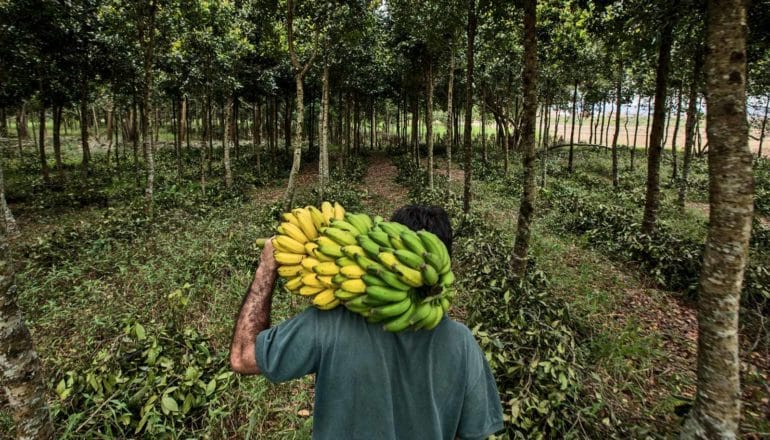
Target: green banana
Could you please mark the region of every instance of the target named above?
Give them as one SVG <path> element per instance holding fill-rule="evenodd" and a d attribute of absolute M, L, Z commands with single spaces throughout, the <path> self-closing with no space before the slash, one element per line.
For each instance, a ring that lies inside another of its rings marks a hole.
<path fill-rule="evenodd" d="M 344 256 L 337 259 L 336 260 L 336 264 L 341 267 L 344 267 L 352 265 L 357 265 L 357 264 L 354 259 L 351 258 L 346 256 Z"/>
<path fill-rule="evenodd" d="M 380 246 L 390 247 L 391 246 L 389 237 L 387 233 L 381 231 L 372 230 L 366 235 Z"/>
<path fill-rule="evenodd" d="M 358 243 L 371 258 L 375 258 L 380 251 L 380 246 L 373 240 L 366 235 L 362 234 L 357 237 Z"/>
<path fill-rule="evenodd" d="M 402 264 L 395 264 L 391 267 L 399 274 L 399 279 L 405 283 L 412 287 L 420 287 L 425 284 L 421 272 L 417 270 L 408 267 Z"/>
<path fill-rule="evenodd" d="M 398 302 L 385 305 L 372 309 L 372 314 L 377 316 L 386 317 L 394 317 L 402 314 L 412 307 L 413 307 L 413 302 L 410 297 L 408 297 Z"/>
<path fill-rule="evenodd" d="M 331 227 L 339 229 L 344 230 L 351 233 L 352 235 L 357 236 L 361 233 L 354 225 L 349 222 L 345 220 L 333 220 L 329 223 Z"/>
<path fill-rule="evenodd" d="M 377 276 L 369 274 L 364 274 L 361 278 L 365 283 L 368 286 L 389 286 L 387 283 Z"/>
<path fill-rule="evenodd" d="M 334 227 L 326 227 L 320 232 L 325 236 L 329 237 L 341 246 L 352 245 L 356 243 L 356 239 L 354 235 L 349 231 L 348 231 Z"/>
<path fill-rule="evenodd" d="M 421 255 L 426 252 L 426 249 L 422 243 L 418 235 L 414 232 L 410 231 L 411 232 L 401 232 L 400 236 L 403 242 L 407 248 L 418 255 Z"/>
<path fill-rule="evenodd" d="M 416 308 L 414 312 L 410 317 L 409 322 L 413 325 L 422 320 L 431 313 L 432 309 L 431 303 L 420 303 Z"/>
<path fill-rule="evenodd" d="M 426 252 L 422 254 L 424 261 L 431 265 L 439 274 L 443 274 L 445 272 L 441 270 L 444 268 L 444 263 L 439 255 L 430 252 Z"/>
<path fill-rule="evenodd" d="M 434 305 L 434 315 L 432 320 L 426 323 L 424 328 L 427 330 L 433 330 L 441 321 L 443 317 L 444 313 L 441 307 Z"/>
<path fill-rule="evenodd" d="M 363 295 L 364 294 L 349 292 L 341 288 L 337 288 L 334 293 L 335 297 L 343 301 L 349 301 L 359 297 Z"/>
<path fill-rule="evenodd" d="M 360 266 L 368 273 L 373 274 L 371 273 L 379 274 L 380 271 L 386 271 L 385 267 L 379 263 L 363 255 L 356 255 L 355 259 L 359 266 Z"/>
<path fill-rule="evenodd" d="M 381 230 L 391 236 L 394 235 L 399 235 L 402 230 L 400 230 L 396 225 L 399 223 L 391 222 L 382 222 L 378 224 L 378 225 Z"/>
<path fill-rule="evenodd" d="M 389 302 L 396 302 L 401 301 L 408 296 L 409 291 L 395 289 L 387 287 L 379 286 L 368 286 L 366 289 L 366 294 L 371 298 L 378 300 Z"/>
<path fill-rule="evenodd" d="M 379 215 L 377 215 L 373 218 L 373 222 L 375 225 L 380 223 L 384 221 L 383 217 Z"/>
<path fill-rule="evenodd" d="M 406 249 L 406 247 L 401 238 L 400 235 L 394 234 L 389 234 L 390 242 L 392 247 L 397 250 L 402 250 Z"/>
<path fill-rule="evenodd" d="M 447 313 L 450 307 L 450 303 L 448 299 L 449 298 L 443 297 L 440 300 L 441 307 L 444 313 Z"/>
<path fill-rule="evenodd" d="M 386 319 L 384 317 L 380 317 L 375 315 L 369 314 L 370 315 L 366 317 L 368 323 L 374 324 L 382 322 L 382 321 Z"/>
<path fill-rule="evenodd" d="M 320 245 L 315 249 L 319 252 L 329 257 L 336 258 L 334 259 L 340 258 L 344 256 L 341 249 L 341 246 L 329 245 Z"/>
<path fill-rule="evenodd" d="M 427 264 L 423 264 L 420 269 L 422 274 L 422 278 L 425 284 L 425 285 L 432 286 L 437 284 L 439 280 L 439 274 L 431 265 Z"/>
<path fill-rule="evenodd" d="M 396 250 L 392 253 L 396 256 L 400 262 L 409 267 L 415 268 L 419 268 L 424 265 L 426 261 L 416 253 L 411 250 Z"/>
<path fill-rule="evenodd" d="M 364 298 L 364 303 L 371 307 L 376 307 L 383 306 L 389 304 L 393 304 L 391 303 L 393 302 L 376 299 L 367 295 L 366 296 L 365 300 Z"/>
<path fill-rule="evenodd" d="M 442 262 L 442 269 L 450 260 L 448 252 L 445 244 L 434 234 L 423 230 L 423 231 L 416 232 L 428 252 L 433 253 L 439 256 Z"/>
<path fill-rule="evenodd" d="M 409 308 L 399 316 L 389 321 L 382 326 L 386 331 L 395 332 L 399 332 L 406 329 L 410 324 L 410 317 L 413 313 L 415 309 L 414 303 L 410 303 Z"/>
<path fill-rule="evenodd" d="M 368 312 L 372 308 L 365 303 L 366 295 L 361 293 L 359 296 L 345 302 L 344 305 L 350 310 L 356 313 Z"/>
<path fill-rule="evenodd" d="M 451 270 L 441 275 L 440 280 L 441 285 L 446 286 L 444 287 L 449 286 L 453 284 L 455 280 L 455 276 L 453 272 Z"/>
<path fill-rule="evenodd" d="M 340 273 L 337 274 L 332 277 L 332 282 L 335 284 L 340 285 L 342 282 L 347 281 L 348 278 L 343 275 Z"/>
<path fill-rule="evenodd" d="M 413 287 L 403 282 L 397 274 L 388 270 L 382 270 L 376 275 L 381 279 L 388 285 L 394 288 L 401 290 L 408 290 Z"/>
<path fill-rule="evenodd" d="M 345 220 L 350 224 L 355 227 L 360 234 L 366 234 L 369 232 L 371 221 L 366 214 L 360 214 L 345 213 Z"/>

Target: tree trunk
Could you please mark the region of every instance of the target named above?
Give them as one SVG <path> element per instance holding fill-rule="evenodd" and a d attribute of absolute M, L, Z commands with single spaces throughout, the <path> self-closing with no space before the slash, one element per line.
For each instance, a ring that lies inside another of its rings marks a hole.
<path fill-rule="evenodd" d="M 602 101 L 601 103 L 600 114 L 600 126 L 598 136 L 599 134 L 599 140 L 598 144 L 603 145 L 605 144 L 604 131 L 606 111 L 606 103 Z"/>
<path fill-rule="evenodd" d="M 672 180 L 676 180 L 678 172 L 677 169 L 677 156 L 676 147 L 677 139 L 679 128 L 681 111 L 682 101 L 682 90 L 681 85 L 678 92 L 677 107 L 675 121 L 674 132 L 673 132 L 671 149 L 672 157 Z"/>
<path fill-rule="evenodd" d="M 8 136 L 8 128 L 7 121 L 6 108 L 0 106 L 0 137 L 7 138 Z"/>
<path fill-rule="evenodd" d="M 188 119 L 187 98 L 183 96 L 179 103 L 180 108 L 179 112 L 178 131 L 178 136 L 180 145 L 188 140 Z"/>
<path fill-rule="evenodd" d="M 686 198 L 686 194 L 688 187 L 688 180 L 689 172 L 694 145 L 695 132 L 696 122 L 698 118 L 697 110 L 698 90 L 703 62 L 702 55 L 699 50 L 694 57 L 692 78 L 691 78 L 685 127 L 685 135 L 684 156 L 682 172 L 682 177 L 679 183 L 678 194 L 678 205 L 684 209 Z"/>
<path fill-rule="evenodd" d="M 225 185 L 228 189 L 233 185 L 233 179 L 230 157 L 230 142 L 234 139 L 235 135 L 233 128 L 233 114 L 234 100 L 232 94 L 228 94 L 224 109 L 224 120 L 223 151 L 223 163 L 225 171 Z"/>
<path fill-rule="evenodd" d="M 87 80 L 81 80 L 80 112 L 80 128 L 82 152 L 81 168 L 84 176 L 87 176 L 89 172 L 90 150 L 88 136 L 89 136 L 87 115 L 88 103 L 88 89 Z"/>
<path fill-rule="evenodd" d="M 605 143 L 609 143 L 610 120 L 611 122 L 614 112 L 615 108 L 612 106 L 610 106 L 610 112 L 607 118 L 607 123 L 605 129 L 605 134 L 604 139 Z"/>
<path fill-rule="evenodd" d="M 622 90 L 621 90 L 623 78 L 623 64 L 622 55 L 620 55 L 618 63 L 618 76 L 616 84 L 616 105 L 615 126 L 615 130 L 612 143 L 612 179 L 614 188 L 619 186 L 618 167 L 618 139 L 620 131 L 620 125 L 622 101 Z"/>
<path fill-rule="evenodd" d="M 4 176 L 2 161 L 0 158 L 0 221 L 3 227 L 0 233 L 4 234 L 9 237 L 14 237 L 18 235 L 19 231 L 15 220 L 9 207 L 8 207 L 5 195 Z M 2 313 L 2 307 L 0 307 L 0 313 Z M 2 242 L 6 242 L 4 238 Z"/>
<path fill-rule="evenodd" d="M 488 161 L 487 140 L 486 135 L 486 118 L 487 110 L 485 107 L 485 99 L 483 94 L 480 95 L 481 103 L 480 107 L 481 113 L 481 120 L 482 128 L 481 126 L 482 158 L 483 162 L 486 164 Z"/>
<path fill-rule="evenodd" d="M 55 166 L 59 179 L 63 181 L 64 175 L 64 171 L 61 150 L 61 138 L 60 138 L 62 114 L 62 106 L 56 104 L 53 108 L 53 126 L 52 141 L 55 159 Z"/>
<path fill-rule="evenodd" d="M 766 101 L 765 108 L 759 138 L 758 157 L 762 157 L 762 150 L 764 137 L 768 119 L 768 112 L 770 109 L 770 94 L 766 97 Z"/>
<path fill-rule="evenodd" d="M 40 362 L 34 348 L 31 336 L 16 302 L 17 291 L 14 280 L 14 270 L 7 241 L 3 240 L 0 244 L 0 327 L 0 368 L 2 372 L 3 391 L 7 397 L 16 427 L 16 439 L 53 439 L 54 431 L 47 403 L 47 393 L 45 381 L 41 374 Z"/>
<path fill-rule="evenodd" d="M 231 126 L 232 139 L 236 158 L 240 157 L 239 127 L 240 111 L 240 99 L 235 96 L 233 100 L 232 117 L 232 128 Z"/>
<path fill-rule="evenodd" d="M 253 122 L 252 127 L 253 135 L 253 139 L 255 154 L 257 174 L 261 176 L 261 102 L 257 99 L 253 105 Z"/>
<path fill-rule="evenodd" d="M 45 140 L 46 132 L 45 128 L 46 124 L 46 108 L 41 96 L 41 106 L 39 114 L 39 150 L 43 179 L 46 185 L 50 180 L 50 173 L 45 150 Z M 42 85 L 41 87 L 41 94 L 42 96 Z"/>
<path fill-rule="evenodd" d="M 290 97 L 287 95 L 285 99 L 284 112 L 284 146 L 286 151 L 289 151 L 292 147 L 292 131 L 291 116 L 292 110 Z"/>
<path fill-rule="evenodd" d="M 453 100 L 454 78 L 455 61 L 454 54 L 454 45 L 450 43 L 450 54 L 447 93 L 447 116 L 446 139 L 447 171 L 447 194 L 449 194 L 451 175 L 452 151 L 454 139 L 452 127 L 453 115 Z M 483 121 L 482 124 L 482 144 L 485 146 L 483 138 Z M 482 107 L 482 122 L 484 112 Z"/>
<path fill-rule="evenodd" d="M 330 103 L 329 96 L 330 91 L 329 76 L 329 69 L 328 62 L 324 62 L 322 78 L 322 91 L 321 104 L 320 125 L 319 132 L 320 136 L 319 147 L 319 180 L 321 191 L 330 182 L 329 157 L 328 147 L 329 139 L 328 127 L 329 125 L 329 107 Z M 323 192 L 320 196 L 323 197 Z"/>
<path fill-rule="evenodd" d="M 648 100 L 647 110 L 647 114 L 645 130 L 645 155 L 649 154 L 648 153 L 650 142 L 650 136 L 652 124 L 651 123 L 651 118 L 653 106 L 652 98 L 651 96 Z"/>
<path fill-rule="evenodd" d="M 589 123 L 589 144 L 593 144 L 595 128 L 594 123 L 594 110 L 595 104 L 591 102 L 591 107 Z"/>
<path fill-rule="evenodd" d="M 433 153 L 433 92 L 434 84 L 432 62 L 429 62 L 427 67 L 426 78 L 426 132 L 427 155 L 428 154 L 427 160 L 428 176 L 428 187 L 432 190 L 434 186 L 433 181 L 434 168 L 433 164 L 434 160 Z"/>
<path fill-rule="evenodd" d="M 201 191 L 205 196 L 206 188 L 206 181 L 207 175 L 206 168 L 208 160 L 207 156 L 208 146 L 209 143 L 207 138 L 209 137 L 211 132 L 210 125 L 210 119 L 209 115 L 210 111 L 210 96 L 206 93 L 204 104 L 202 110 L 202 126 L 200 153 L 201 157 L 200 168 L 200 173 Z"/>
<path fill-rule="evenodd" d="M 660 205 L 660 191 L 659 180 L 662 145 L 663 118 L 666 112 L 665 106 L 668 77 L 670 65 L 670 55 L 673 37 L 672 35 L 674 24 L 669 18 L 664 24 L 661 31 L 659 46 L 659 57 L 656 72 L 656 86 L 654 110 L 648 153 L 648 158 L 645 205 L 641 231 L 646 234 L 652 233 L 656 226 L 657 216 Z"/>
<path fill-rule="evenodd" d="M 22 103 L 22 104 L 17 113 L 16 117 L 17 135 L 20 140 L 28 140 L 29 138 L 28 120 L 26 110 L 26 103 Z"/>
<path fill-rule="evenodd" d="M 573 170 L 573 151 L 575 128 L 575 122 L 576 110 L 577 98 L 578 82 L 576 79 L 574 83 L 572 102 L 572 118 L 571 125 L 570 142 L 568 162 L 568 171 L 571 173 Z"/>
<path fill-rule="evenodd" d="M 132 127 L 131 126 L 132 134 L 133 158 L 135 173 L 135 181 L 137 188 L 140 186 L 140 171 L 138 159 L 138 144 L 139 140 L 138 127 L 138 112 L 136 100 L 134 96 L 133 105 L 133 109 L 131 121 Z M 87 146 L 87 131 L 85 137 Z"/>
<path fill-rule="evenodd" d="M 746 3 L 742 0 L 710 0 L 708 4 L 706 31 L 707 53 L 706 59 L 707 133 L 709 145 L 709 192 L 710 206 L 709 225 L 698 291 L 698 321 L 699 327 L 696 400 L 682 429 L 682 439 L 734 439 L 738 437 L 741 407 L 739 342 L 738 338 L 740 300 L 752 224 L 754 187 L 752 168 L 752 154 L 748 147 L 748 131 L 746 109 L 746 42 L 747 26 Z"/>
<path fill-rule="evenodd" d="M 634 169 L 635 153 L 636 151 L 637 139 L 639 124 L 639 116 L 641 101 L 641 95 L 639 95 L 637 101 L 635 121 L 635 127 L 634 131 L 633 144 L 631 150 L 630 169 L 633 173 Z"/>
<path fill-rule="evenodd" d="M 523 170 L 524 174 L 522 193 L 519 210 L 516 235 L 511 263 L 511 271 L 514 276 L 520 279 L 524 277 L 527 268 L 528 252 L 531 230 L 531 225 L 534 215 L 536 193 L 535 176 L 535 148 L 534 131 L 537 106 L 537 52 L 536 29 L 536 0 L 524 0 L 524 67 L 522 73 L 522 85 L 524 97 L 524 111 L 522 128 Z"/>
<path fill-rule="evenodd" d="M 149 0 L 149 8 L 146 27 L 142 26 L 140 33 L 140 41 L 142 42 L 144 55 L 144 76 L 143 105 L 144 109 L 143 116 L 143 143 L 144 147 L 147 151 L 147 177 L 145 191 L 145 212 L 148 217 L 152 217 L 153 213 L 153 198 L 155 171 L 154 152 L 154 129 L 152 117 L 154 107 L 151 97 L 151 93 L 153 85 L 153 77 L 152 72 L 154 61 L 155 26 L 156 6 L 155 0 Z"/>
<path fill-rule="evenodd" d="M 419 112 L 419 94 L 415 93 L 412 104 L 412 122 L 411 126 L 412 152 L 413 158 L 419 167 L 419 140 L 418 136 Z"/>
<path fill-rule="evenodd" d="M 470 0 L 469 3 L 467 32 L 466 71 L 466 89 L 465 112 L 464 147 L 464 184 L 463 211 L 466 215 L 470 212 L 472 167 L 472 120 L 473 98 L 474 43 L 477 23 L 476 8 L 476 0 Z"/>

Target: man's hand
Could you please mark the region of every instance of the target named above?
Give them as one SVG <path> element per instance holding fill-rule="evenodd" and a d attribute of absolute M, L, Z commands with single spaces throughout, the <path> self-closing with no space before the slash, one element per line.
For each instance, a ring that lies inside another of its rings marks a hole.
<path fill-rule="evenodd" d="M 267 240 L 262 252 L 259 265 L 257 269 L 252 283 L 243 301 L 235 328 L 231 345 L 230 362 L 233 371 L 243 374 L 261 374 L 256 361 L 256 349 L 255 344 L 258 333 L 270 327 L 270 317 L 272 301 L 272 292 L 275 285 L 277 273 L 277 264 L 274 258 L 274 249 L 271 238 Z"/>

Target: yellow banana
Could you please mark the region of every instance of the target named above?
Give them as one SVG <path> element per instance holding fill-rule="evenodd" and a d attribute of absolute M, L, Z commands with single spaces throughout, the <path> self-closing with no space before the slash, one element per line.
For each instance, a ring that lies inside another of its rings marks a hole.
<path fill-rule="evenodd" d="M 295 216 L 291 213 L 283 213 L 281 216 L 284 221 L 292 224 L 298 227 L 299 227 L 299 223 Z"/>
<path fill-rule="evenodd" d="M 307 257 L 302 260 L 301 264 L 304 269 L 308 271 L 312 271 L 314 267 L 321 263 L 318 259 L 311 257 Z"/>
<path fill-rule="evenodd" d="M 309 240 L 313 240 L 317 238 L 318 234 L 310 212 L 306 209 L 301 208 L 297 208 L 292 211 L 297 218 L 300 224 L 300 228 L 308 238 Z"/>
<path fill-rule="evenodd" d="M 321 206 L 321 208 L 322 214 L 328 226 L 331 220 L 335 218 L 335 213 L 333 205 L 329 202 L 328 201 L 324 201 Z"/>
<path fill-rule="evenodd" d="M 340 246 L 337 242 L 328 237 L 324 236 L 319 236 L 315 241 L 315 243 L 319 246 Z"/>
<path fill-rule="evenodd" d="M 413 287 L 420 287 L 424 284 L 422 274 L 420 271 L 410 268 L 402 264 L 398 263 L 392 266 L 395 271 L 399 273 L 399 278 L 405 283 Z"/>
<path fill-rule="evenodd" d="M 346 277 L 354 279 L 356 278 L 360 278 L 366 273 L 360 266 L 356 265 L 350 265 L 348 266 L 344 266 L 340 269 L 340 273 Z"/>
<path fill-rule="evenodd" d="M 364 256 L 365 254 L 364 249 L 359 246 L 353 245 L 349 245 L 347 246 L 343 246 L 341 250 L 342 250 L 343 254 L 350 258 L 355 258 L 356 255 L 360 255 Z"/>
<path fill-rule="evenodd" d="M 306 253 L 304 245 L 288 236 L 283 235 L 279 235 L 273 238 L 273 242 L 274 246 L 280 251 L 297 254 L 302 254 Z"/>
<path fill-rule="evenodd" d="M 299 227 L 292 224 L 292 223 L 285 222 L 280 225 L 284 233 L 301 244 L 305 244 L 309 241 L 308 237 Z"/>
<path fill-rule="evenodd" d="M 315 248 L 312 255 L 320 261 L 323 262 L 328 262 L 335 261 L 336 259 L 323 253 L 317 248 Z"/>
<path fill-rule="evenodd" d="M 284 278 L 293 278 L 301 274 L 304 268 L 300 265 L 285 265 L 280 267 L 276 270 L 280 276 Z"/>
<path fill-rule="evenodd" d="M 381 252 L 378 254 L 378 258 L 381 263 L 390 268 L 394 266 L 395 264 L 399 264 L 400 262 L 396 256 L 392 253 L 388 252 Z"/>
<path fill-rule="evenodd" d="M 286 282 L 285 286 L 287 290 L 292 291 L 294 291 L 298 289 L 303 286 L 302 280 L 302 276 L 298 275 L 296 277 L 292 278 Z"/>
<path fill-rule="evenodd" d="M 314 206 L 307 206 L 306 209 L 310 214 L 314 224 L 317 231 L 322 227 L 328 226 L 328 222 L 326 222 L 322 213 L 319 209 Z"/>
<path fill-rule="evenodd" d="M 335 308 L 341 304 L 341 301 L 337 299 L 334 300 L 324 305 L 320 306 L 317 305 L 316 307 L 321 310 L 331 310 Z"/>
<path fill-rule="evenodd" d="M 304 285 L 299 289 L 298 293 L 303 296 L 310 296 L 315 295 L 324 290 L 326 288 L 324 287 L 319 287 Z"/>
<path fill-rule="evenodd" d="M 318 244 L 313 242 L 307 242 L 309 243 L 305 243 L 304 248 L 305 246 L 305 252 L 309 255 L 314 255 L 314 248 L 315 250 L 318 246 Z"/>
<path fill-rule="evenodd" d="M 324 283 L 323 285 L 315 273 L 308 273 L 302 277 L 302 281 L 304 285 L 308 286 L 317 287 L 324 287 Z"/>
<path fill-rule="evenodd" d="M 333 302 L 337 300 L 334 294 L 334 289 L 325 289 L 316 295 L 313 299 L 313 304 L 317 306 L 326 306 Z"/>
<path fill-rule="evenodd" d="M 350 279 L 342 283 L 340 287 L 344 290 L 353 293 L 364 293 L 366 290 L 366 284 L 360 279 Z"/>
<path fill-rule="evenodd" d="M 338 266 L 343 267 L 357 264 L 355 260 L 351 258 L 346 256 L 347 257 L 343 257 L 336 259 L 336 262 Z"/>
<path fill-rule="evenodd" d="M 329 288 L 333 287 L 337 287 L 333 281 L 333 276 L 327 275 L 318 275 L 317 278 L 322 285 Z"/>
<path fill-rule="evenodd" d="M 337 274 L 340 270 L 339 266 L 337 266 L 336 262 L 324 262 L 316 265 L 311 269 L 315 272 L 320 275 L 327 276 L 332 276 Z"/>
<path fill-rule="evenodd" d="M 343 220 L 344 219 L 345 209 L 337 202 L 335 202 L 333 206 L 334 206 L 334 218 L 339 220 Z"/>
<path fill-rule="evenodd" d="M 283 252 L 275 252 L 275 260 L 281 265 L 296 265 L 300 264 L 302 260 L 305 256 L 304 254 L 299 254 Z"/>

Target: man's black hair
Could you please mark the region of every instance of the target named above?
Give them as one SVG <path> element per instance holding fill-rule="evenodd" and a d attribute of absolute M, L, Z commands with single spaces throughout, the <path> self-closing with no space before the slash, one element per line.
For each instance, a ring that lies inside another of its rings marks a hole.
<path fill-rule="evenodd" d="M 414 205 L 406 205 L 396 210 L 392 216 L 391 220 L 402 224 L 415 231 L 425 230 L 431 232 L 439 237 L 446 246 L 451 256 L 453 236 L 451 224 L 447 213 L 443 208 L 436 206 Z"/>

